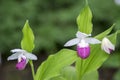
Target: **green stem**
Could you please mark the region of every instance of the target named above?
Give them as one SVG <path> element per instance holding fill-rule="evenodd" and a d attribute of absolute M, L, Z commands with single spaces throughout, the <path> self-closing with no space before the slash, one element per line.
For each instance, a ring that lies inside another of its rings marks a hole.
<path fill-rule="evenodd" d="M 33 80 L 35 80 L 35 75 L 34 66 L 32 60 L 29 61 L 31 68 L 32 72 Z"/>
<path fill-rule="evenodd" d="M 83 63 L 83 59 L 81 59 L 81 71 L 80 69 L 81 72 L 80 73 L 79 80 L 83 79 L 82 78 L 82 71 Z"/>
<path fill-rule="evenodd" d="M 77 80 L 82 80 L 83 70 L 82 72 L 83 64 L 83 60 L 82 59 L 78 59 L 76 62 L 76 66 L 77 74 Z"/>

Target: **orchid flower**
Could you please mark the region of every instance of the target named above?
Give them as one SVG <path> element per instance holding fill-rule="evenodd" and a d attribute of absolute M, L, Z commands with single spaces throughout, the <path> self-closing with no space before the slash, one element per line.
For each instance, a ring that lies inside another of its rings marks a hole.
<path fill-rule="evenodd" d="M 120 5 L 120 0 L 114 0 L 114 1 L 116 5 Z"/>
<path fill-rule="evenodd" d="M 109 54 L 113 51 L 115 50 L 115 46 L 111 43 L 109 39 L 105 37 L 106 38 L 103 38 L 101 46 L 102 50 L 103 50 L 107 53 Z"/>
<path fill-rule="evenodd" d="M 34 54 L 30 53 L 25 50 L 19 49 L 14 49 L 10 51 L 13 53 L 13 54 L 6 59 L 9 60 L 13 60 L 18 59 L 18 61 L 16 65 L 16 69 L 21 70 L 22 70 L 26 67 L 26 63 L 27 64 L 29 60 L 37 60 L 37 58 Z"/>
<path fill-rule="evenodd" d="M 90 48 L 89 44 L 98 44 L 102 42 L 97 39 L 91 37 L 90 38 L 91 34 L 86 34 L 79 31 L 76 33 L 76 38 L 70 40 L 64 45 L 65 47 L 70 46 L 77 45 L 77 50 L 78 56 L 79 56 L 83 59 L 87 58 L 89 56 L 90 52 Z"/>

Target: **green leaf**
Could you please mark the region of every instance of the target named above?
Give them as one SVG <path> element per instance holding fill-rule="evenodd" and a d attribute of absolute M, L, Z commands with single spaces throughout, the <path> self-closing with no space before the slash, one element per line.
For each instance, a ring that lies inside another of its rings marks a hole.
<path fill-rule="evenodd" d="M 24 26 L 22 31 L 23 33 L 23 37 L 21 43 L 21 48 L 29 52 L 33 52 L 32 51 L 34 48 L 34 35 L 32 31 L 32 30 L 29 25 L 28 20 L 27 20 Z"/>
<path fill-rule="evenodd" d="M 63 77 L 67 80 L 76 80 L 77 79 L 76 74 L 76 69 L 75 68 L 71 66 L 68 66 L 64 68 L 61 70 L 61 76 Z"/>
<path fill-rule="evenodd" d="M 93 71 L 84 75 L 82 79 L 83 80 L 98 80 L 99 76 L 98 75 L 98 71 L 96 70 L 97 71 Z"/>
<path fill-rule="evenodd" d="M 115 24 L 113 24 L 110 28 L 105 31 L 101 33 L 94 37 L 101 40 L 103 39 L 101 38 L 103 38 L 109 34 L 112 30 L 114 28 Z"/>
<path fill-rule="evenodd" d="M 66 67 L 61 70 L 61 75 L 53 78 L 49 80 L 77 80 L 76 74 L 76 70 L 75 67 L 69 66 Z M 98 80 L 98 71 L 96 70 L 97 71 L 93 71 L 85 74 L 82 78 L 82 80 Z"/>
<path fill-rule="evenodd" d="M 116 52 L 110 56 L 105 62 L 103 65 L 105 65 L 102 67 L 109 68 L 119 68 L 120 66 L 120 57 L 119 52 Z"/>
<path fill-rule="evenodd" d="M 113 80 L 120 80 L 120 68 L 114 75 Z"/>
<path fill-rule="evenodd" d="M 56 76 L 58 77 L 54 77 L 49 80 L 68 80 L 60 76 Z"/>
<path fill-rule="evenodd" d="M 78 57 L 77 56 L 76 51 L 71 50 L 67 49 L 62 49 L 62 50 L 57 53 L 57 54 L 49 56 L 47 60 L 42 63 L 37 70 L 37 72 L 35 78 L 37 80 L 47 80 L 53 77 L 59 76 L 60 74 L 60 70 L 64 67 L 70 65 L 74 62 L 75 62 Z"/>
<path fill-rule="evenodd" d="M 86 4 L 86 5 L 81 11 L 78 17 L 77 18 L 78 29 L 79 31 L 87 34 L 91 34 L 92 30 L 92 25 L 93 27 L 92 20 L 92 13 L 90 9 L 88 4 Z"/>
<path fill-rule="evenodd" d="M 81 80 L 81 79 L 84 74 L 98 69 L 109 56 L 110 55 L 106 53 L 102 50 L 101 49 L 101 45 L 99 44 L 95 45 L 91 45 L 91 51 L 90 55 L 87 59 L 83 59 L 83 60 L 79 58 L 76 62 L 77 76 L 77 80 Z M 116 43 L 116 39 L 117 35 L 118 32 L 115 33 L 109 36 L 110 41 L 113 42 L 114 45 Z M 101 38 L 107 36 L 105 35 L 99 36 L 98 34 L 99 37 L 97 38 Z"/>
<path fill-rule="evenodd" d="M 114 33 L 108 36 L 108 37 L 111 41 L 112 43 L 116 44 L 116 40 L 117 36 L 120 32 L 120 30 L 119 30 Z"/>
<path fill-rule="evenodd" d="M 75 67 L 72 66 L 68 66 L 64 68 L 61 70 L 61 75 L 53 78 L 49 80 L 77 80 L 76 74 L 76 70 Z M 96 70 L 97 71 L 93 71 L 84 75 L 82 78 L 82 80 L 98 80 L 98 71 Z"/>

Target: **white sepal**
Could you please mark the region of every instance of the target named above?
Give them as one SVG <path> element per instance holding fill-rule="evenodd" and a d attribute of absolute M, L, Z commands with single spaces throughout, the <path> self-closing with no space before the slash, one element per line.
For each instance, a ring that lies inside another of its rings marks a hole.
<path fill-rule="evenodd" d="M 116 5 L 120 5 L 120 0 L 114 0 L 114 1 Z"/>
<path fill-rule="evenodd" d="M 22 53 L 17 53 L 13 54 L 6 59 L 8 60 L 13 60 L 18 59 L 18 56 Z"/>
<path fill-rule="evenodd" d="M 77 44 L 81 41 L 79 40 L 81 39 L 76 38 L 69 40 L 67 43 L 66 42 L 64 46 L 72 46 Z"/>
<path fill-rule="evenodd" d="M 76 33 L 76 37 L 79 38 L 84 38 L 92 35 L 90 34 L 86 34 L 79 31 Z"/>
<path fill-rule="evenodd" d="M 24 53 L 24 54 L 26 57 L 27 58 L 31 60 L 37 60 L 37 56 L 31 53 Z"/>
<path fill-rule="evenodd" d="M 100 44 L 102 42 L 99 40 L 94 38 L 88 37 L 90 38 L 85 38 L 85 40 L 87 43 L 94 44 Z"/>
<path fill-rule="evenodd" d="M 102 50 L 103 50 L 109 54 L 110 54 L 111 49 L 112 50 L 115 50 L 115 46 L 109 41 L 109 38 L 108 40 L 105 36 L 105 38 L 103 38 L 101 46 Z"/>
<path fill-rule="evenodd" d="M 81 48 L 89 47 L 89 44 L 84 41 L 86 40 L 82 39 L 80 43 L 77 44 L 77 46 L 79 46 Z"/>
<path fill-rule="evenodd" d="M 27 51 L 20 49 L 19 49 L 14 49 L 10 51 L 13 53 L 22 53 Z"/>
<path fill-rule="evenodd" d="M 37 60 L 37 56 L 36 56 L 33 54 L 21 49 L 14 49 L 10 51 L 13 53 L 15 54 L 13 54 L 10 56 L 9 56 L 7 60 L 11 60 L 19 59 L 24 56 L 28 59 L 33 60 Z M 18 61 L 19 61 L 20 60 L 18 60 Z"/>

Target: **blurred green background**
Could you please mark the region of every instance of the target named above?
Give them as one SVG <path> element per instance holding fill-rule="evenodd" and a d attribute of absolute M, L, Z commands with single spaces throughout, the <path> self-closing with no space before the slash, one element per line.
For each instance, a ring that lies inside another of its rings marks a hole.
<path fill-rule="evenodd" d="M 77 30 L 77 28 L 76 19 L 79 14 L 81 9 L 84 5 L 85 0 L 0 0 L 0 55 L 1 53 L 0 62 L 0 80 L 24 80 L 29 79 L 27 80 L 32 80 L 31 73 L 29 68 L 29 64 L 27 67 L 24 71 L 19 71 L 15 70 L 15 65 L 16 61 L 13 61 L 7 62 L 7 57 L 11 54 L 9 50 L 16 48 L 20 48 L 20 42 L 22 38 L 22 33 L 21 31 L 23 27 L 26 20 L 28 19 L 31 27 L 32 28 L 35 35 L 35 44 L 36 46 L 33 52 L 38 56 L 39 60 L 35 62 L 35 67 L 37 68 L 40 63 L 47 58 L 47 56 L 58 51 L 58 50 L 62 49 L 65 42 L 74 37 Z M 94 26 L 92 35 L 94 36 L 110 27 L 113 23 L 117 23 L 113 31 L 114 32 L 119 29 L 120 29 L 120 4 L 116 4 L 114 0 L 88 0 L 91 9 L 93 14 L 93 24 Z M 120 43 L 119 41 L 120 37 L 118 37 L 117 45 L 116 46 L 116 50 L 104 64 L 99 70 L 100 75 L 100 79 L 98 80 L 120 80 L 120 48 Z"/>

